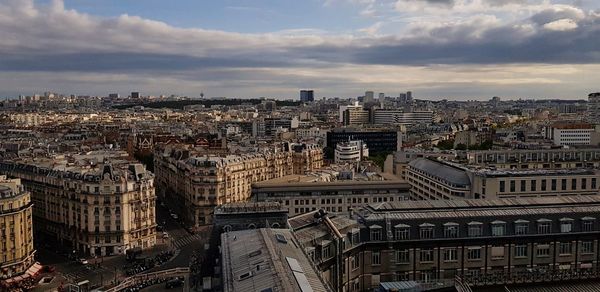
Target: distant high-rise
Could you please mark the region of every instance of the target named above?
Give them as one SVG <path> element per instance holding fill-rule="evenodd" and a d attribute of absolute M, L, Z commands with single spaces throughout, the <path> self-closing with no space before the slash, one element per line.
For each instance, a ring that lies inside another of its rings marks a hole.
<path fill-rule="evenodd" d="M 372 91 L 367 91 L 365 92 L 364 101 L 365 103 L 370 102 L 372 102 L 374 99 L 374 92 Z"/>
<path fill-rule="evenodd" d="M 598 93 L 592 93 L 588 95 L 588 119 L 590 123 L 596 124 L 600 124 L 600 92 L 596 92 Z"/>
<path fill-rule="evenodd" d="M 140 97 L 140 93 L 138 92 L 131 92 L 131 98 L 139 99 Z"/>
<path fill-rule="evenodd" d="M 117 93 L 111 93 L 107 96 L 112 99 L 116 99 L 120 98 L 120 95 Z"/>
<path fill-rule="evenodd" d="M 385 93 L 379 93 L 379 99 L 381 100 L 385 99 Z"/>
<path fill-rule="evenodd" d="M 413 100 L 412 93 L 411 91 L 407 91 L 406 94 L 406 99 L 407 103 L 411 103 Z"/>
<path fill-rule="evenodd" d="M 301 90 L 300 93 L 300 101 L 303 102 L 313 102 L 314 100 L 314 91 L 312 90 Z"/>

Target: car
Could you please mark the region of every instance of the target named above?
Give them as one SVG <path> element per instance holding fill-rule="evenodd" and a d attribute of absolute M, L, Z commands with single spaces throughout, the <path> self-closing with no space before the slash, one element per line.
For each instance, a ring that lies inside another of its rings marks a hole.
<path fill-rule="evenodd" d="M 162 237 L 166 239 L 167 238 L 169 238 L 169 234 L 167 232 L 163 232 L 162 235 Z"/>
<path fill-rule="evenodd" d="M 171 213 L 170 215 L 173 219 L 177 220 L 178 219 L 178 215 L 174 213 Z"/>
<path fill-rule="evenodd" d="M 87 259 L 83 258 L 79 258 L 81 259 L 78 259 L 78 261 L 80 264 L 87 265 L 89 262 L 88 263 Z"/>
<path fill-rule="evenodd" d="M 176 278 L 171 280 L 170 280 L 166 282 L 166 288 L 168 289 L 172 288 L 179 287 L 183 286 L 184 282 L 184 280 L 180 278 Z"/>

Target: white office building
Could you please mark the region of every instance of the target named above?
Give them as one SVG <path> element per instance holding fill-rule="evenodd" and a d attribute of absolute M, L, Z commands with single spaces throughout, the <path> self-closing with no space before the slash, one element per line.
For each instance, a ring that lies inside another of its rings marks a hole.
<path fill-rule="evenodd" d="M 337 143 L 335 151 L 335 164 L 341 164 L 359 162 L 365 157 L 369 157 L 369 151 L 367 145 L 358 139 L 357 141 L 352 141 Z"/>

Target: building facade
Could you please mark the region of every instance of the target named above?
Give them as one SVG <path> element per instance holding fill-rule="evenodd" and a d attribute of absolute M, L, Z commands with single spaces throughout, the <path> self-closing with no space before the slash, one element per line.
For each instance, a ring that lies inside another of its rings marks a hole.
<path fill-rule="evenodd" d="M 323 182 L 291 182 L 287 181 L 271 182 L 260 182 L 252 185 L 252 201 L 263 202 L 276 202 L 280 203 L 282 207 L 287 209 L 290 217 L 296 216 L 301 214 L 315 210 L 322 209 L 328 212 L 339 213 L 349 212 L 351 209 L 373 203 L 392 202 L 405 200 L 409 200 L 409 185 L 401 181 L 387 181 L 345 181 Z"/>
<path fill-rule="evenodd" d="M 555 145 L 565 146 L 574 145 L 591 145 L 591 136 L 595 129 L 592 124 L 582 123 L 558 123 L 544 128 L 544 133 L 546 138 L 552 140 Z"/>
<path fill-rule="evenodd" d="M 385 125 L 392 124 L 428 124 L 432 123 L 434 117 L 434 113 L 430 111 L 417 111 L 407 112 L 399 110 L 377 109 L 373 110 L 372 117 L 372 123 L 375 124 Z"/>
<path fill-rule="evenodd" d="M 322 167 L 323 152 L 320 148 L 308 146 L 295 149 L 294 144 L 287 147 L 276 146 L 263 152 L 237 155 L 218 156 L 198 153 L 184 145 L 161 149 L 155 155 L 155 172 L 157 179 L 157 185 L 161 198 L 176 204 L 175 208 L 182 217 L 191 225 L 198 226 L 211 223 L 213 209 L 217 206 L 222 204 L 247 201 L 250 197 L 252 183 L 281 177 L 299 172 L 312 170 Z"/>
<path fill-rule="evenodd" d="M 5 279 L 14 277 L 23 274 L 35 263 L 34 258 L 35 250 L 33 244 L 32 204 L 30 194 L 24 187 L 19 179 L 9 179 L 5 176 L 0 176 L 0 279 Z"/>
<path fill-rule="evenodd" d="M 600 174 L 597 170 L 588 168 L 572 169 L 508 169 L 478 168 L 465 167 L 452 163 L 424 158 L 419 158 L 410 162 L 407 173 L 407 180 L 411 187 L 411 194 L 414 199 L 439 199 L 443 200 L 452 199 L 481 199 L 568 196 L 598 195 Z"/>
<path fill-rule="evenodd" d="M 588 109 L 587 107 L 588 115 L 588 121 L 593 124 L 600 124 L 600 92 L 596 93 L 590 93 L 588 96 L 588 105 L 587 103 Z"/>
<path fill-rule="evenodd" d="M 32 195 L 35 228 L 50 239 L 83 255 L 96 256 L 114 255 L 123 253 L 128 249 L 137 247 L 145 249 L 154 246 L 156 242 L 155 201 L 154 176 L 140 164 L 132 164 L 120 159 L 127 157 L 126 153 L 116 152 L 108 154 L 103 153 L 54 157 L 0 162 L 0 173 L 13 177 L 20 178 L 25 187 Z"/>
<path fill-rule="evenodd" d="M 546 169 L 557 168 L 596 168 L 600 167 L 600 149 L 596 148 L 586 148 L 582 149 L 546 149 L 524 150 L 497 150 L 475 151 L 467 151 L 466 161 L 469 165 L 488 166 L 492 166 L 501 169 L 535 169 L 542 168 Z"/>
<path fill-rule="evenodd" d="M 600 197 L 578 197 L 574 198 L 554 198 L 447 201 L 390 202 L 382 204 L 375 204 L 356 210 L 352 218 L 329 217 L 325 220 L 312 213 L 290 219 L 289 224 L 300 244 L 307 252 L 324 279 L 337 291 L 371 291 L 382 282 L 410 280 L 438 287 L 449 281 L 454 285 L 454 277 L 460 277 L 466 285 L 473 287 L 503 285 L 515 283 L 533 283 L 585 279 L 598 277 L 599 242 L 597 237 L 600 227 L 597 216 L 600 209 Z"/>
<path fill-rule="evenodd" d="M 314 100 L 314 91 L 312 90 L 301 90 L 300 93 L 300 101 L 303 102 L 313 102 Z"/>

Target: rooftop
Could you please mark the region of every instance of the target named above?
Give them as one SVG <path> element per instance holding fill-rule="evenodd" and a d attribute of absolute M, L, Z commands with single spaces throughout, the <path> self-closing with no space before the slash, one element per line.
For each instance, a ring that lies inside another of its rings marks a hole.
<path fill-rule="evenodd" d="M 263 292 L 270 291 L 330 291 L 317 274 L 308 259 L 300 248 L 289 230 L 283 229 L 257 229 L 229 232 L 221 235 L 223 263 L 223 279 L 224 291 L 259 291 Z"/>

